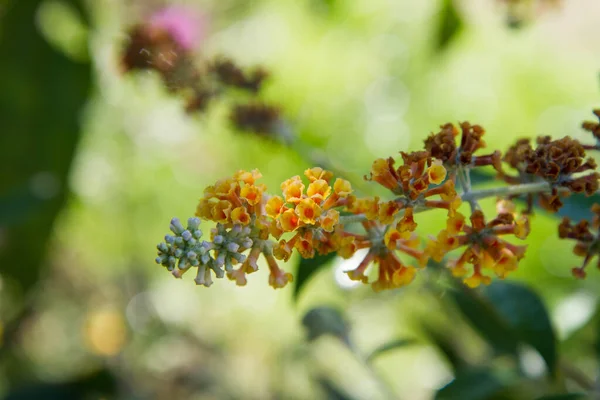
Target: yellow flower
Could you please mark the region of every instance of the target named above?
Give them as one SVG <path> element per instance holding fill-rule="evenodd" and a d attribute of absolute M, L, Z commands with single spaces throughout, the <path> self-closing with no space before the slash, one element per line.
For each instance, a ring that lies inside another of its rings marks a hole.
<path fill-rule="evenodd" d="M 214 203 L 206 199 L 200 199 L 199 203 L 197 207 L 195 215 L 201 218 L 205 219 L 212 220 L 212 209 L 214 205 Z"/>
<path fill-rule="evenodd" d="M 389 249 L 393 250 L 397 249 L 398 245 L 405 240 L 410 239 L 410 232 L 401 232 L 395 229 L 388 229 L 384 237 L 384 242 Z"/>
<path fill-rule="evenodd" d="M 515 220 L 515 231 L 514 233 L 517 238 L 521 239 L 525 239 L 528 235 L 530 233 L 530 229 L 529 220 L 526 216 L 522 216 Z"/>
<path fill-rule="evenodd" d="M 216 222 L 226 223 L 229 222 L 229 219 L 232 208 L 232 204 L 226 200 L 220 200 L 213 206 L 212 211 L 212 220 Z"/>
<path fill-rule="evenodd" d="M 334 184 L 333 188 L 335 193 L 341 198 L 343 198 L 349 196 L 352 192 L 352 188 L 350 182 L 346 180 L 339 178 L 337 178 Z"/>
<path fill-rule="evenodd" d="M 276 218 L 285 210 L 284 203 L 284 199 L 279 196 L 272 196 L 267 202 L 265 208 L 266 214 L 272 218 Z"/>
<path fill-rule="evenodd" d="M 327 182 L 328 183 L 334 175 L 329 171 L 327 171 L 320 167 L 314 167 L 304 171 L 304 175 L 308 178 L 310 182 L 313 182 L 317 180 L 323 180 Z"/>
<path fill-rule="evenodd" d="M 281 188 L 286 202 L 291 203 L 297 203 L 302 200 L 303 192 L 305 187 L 301 180 L 300 176 L 295 176 L 281 183 Z"/>
<path fill-rule="evenodd" d="M 251 205 L 253 206 L 260 203 L 262 200 L 262 188 L 255 186 L 256 185 L 245 184 L 240 191 L 240 197 L 245 200 Z"/>
<path fill-rule="evenodd" d="M 482 274 L 476 272 L 470 277 L 463 280 L 463 281 L 467 286 L 471 288 L 475 288 L 479 286 L 480 284 L 489 285 L 491 282 L 491 278 L 487 276 L 481 275 Z"/>
<path fill-rule="evenodd" d="M 409 284 L 414 280 L 416 273 L 416 269 L 410 266 L 406 266 L 399 269 L 394 272 L 392 276 L 392 281 L 395 287 L 400 287 L 405 286 Z"/>
<path fill-rule="evenodd" d="M 244 207 L 236 207 L 231 213 L 231 221 L 234 223 L 238 223 L 243 225 L 247 225 L 250 223 L 251 219 L 250 215 Z"/>
<path fill-rule="evenodd" d="M 331 209 L 324 214 L 320 216 L 320 224 L 321 228 L 327 232 L 333 232 L 335 225 L 337 225 L 339 221 L 339 211 Z"/>
<path fill-rule="evenodd" d="M 298 216 L 293 209 L 288 209 L 280 215 L 278 220 L 280 224 L 282 230 L 286 232 L 290 232 L 295 230 L 299 227 L 300 223 Z"/>
<path fill-rule="evenodd" d="M 417 228 L 417 224 L 414 220 L 413 213 L 413 208 L 408 206 L 405 210 L 403 217 L 396 226 L 396 229 L 401 232 L 413 232 Z"/>
<path fill-rule="evenodd" d="M 337 244 L 338 248 L 337 254 L 341 257 L 347 259 L 353 256 L 357 249 L 356 241 L 355 237 L 351 236 L 346 236 L 340 238 Z"/>
<path fill-rule="evenodd" d="M 397 202 L 393 201 L 388 202 L 384 203 L 379 206 L 379 221 L 383 224 L 389 224 L 393 222 L 395 216 L 401 207 Z"/>
<path fill-rule="evenodd" d="M 435 184 L 439 184 L 445 180 L 447 173 L 446 169 L 442 166 L 441 161 L 439 161 L 430 166 L 427 170 L 428 177 L 430 182 Z"/>
<path fill-rule="evenodd" d="M 449 217 L 447 220 L 447 230 L 448 234 L 453 235 L 455 235 L 461 232 L 465 224 L 465 218 L 462 214 L 458 213 L 456 213 L 453 217 Z"/>
<path fill-rule="evenodd" d="M 255 182 L 255 181 L 262 177 L 262 175 L 258 169 L 255 169 L 250 172 L 244 171 L 245 170 L 240 170 L 234 174 L 233 178 L 237 181 L 242 181 L 247 184 L 252 186 Z"/>
<path fill-rule="evenodd" d="M 302 223 L 307 224 L 314 225 L 320 216 L 322 211 L 319 205 L 309 198 L 302 199 L 296 206 L 295 209 L 296 216 L 297 215 Z"/>
<path fill-rule="evenodd" d="M 372 179 L 379 183 L 383 186 L 393 191 L 399 187 L 400 183 L 395 175 L 395 172 L 393 166 L 394 161 L 391 158 L 387 159 L 380 159 L 375 160 L 372 165 L 371 171 Z"/>
<path fill-rule="evenodd" d="M 309 185 L 307 189 L 307 196 L 308 196 L 315 201 L 321 202 L 331 194 L 331 188 L 326 180 L 320 179 L 312 181 Z"/>

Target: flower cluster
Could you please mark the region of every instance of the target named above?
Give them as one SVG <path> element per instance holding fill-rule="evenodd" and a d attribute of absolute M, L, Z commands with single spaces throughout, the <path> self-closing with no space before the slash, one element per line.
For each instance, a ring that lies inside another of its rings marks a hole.
<path fill-rule="evenodd" d="M 246 98 L 232 108 L 230 114 L 230 120 L 235 127 L 243 132 L 257 133 L 272 139 L 277 138 L 275 122 L 279 117 L 279 110 L 275 107 L 256 102 L 256 98 L 260 93 L 269 74 L 264 68 L 256 68 L 246 71 L 232 60 L 222 57 L 217 57 L 211 60 L 198 61 L 198 54 L 193 52 L 203 35 L 199 30 L 204 24 L 195 23 L 194 13 L 186 13 L 178 8 L 167 8 L 158 12 L 142 24 L 134 26 L 129 33 L 129 40 L 123 51 L 121 63 L 124 71 L 149 70 L 156 71 L 161 77 L 167 88 L 185 99 L 187 113 L 205 112 L 211 103 L 229 93 L 244 94 Z"/>
<path fill-rule="evenodd" d="M 197 218 L 189 220 L 187 230 L 175 218 L 170 227 L 175 235 L 168 235 L 160 245 L 157 261 L 179 278 L 191 267 L 199 268 L 195 283 L 210 286 L 213 275 L 219 278 L 226 276 L 240 285 L 247 284 L 247 275 L 258 270 L 260 255 L 264 257 L 270 272 L 269 284 L 280 289 L 294 278 L 279 267 L 277 262 L 290 260 L 295 251 L 302 259 L 332 253 L 350 259 L 360 248 L 368 250 L 362 261 L 353 269 L 346 271 L 351 279 L 370 284 L 375 291 L 402 287 L 412 282 L 430 259 L 440 262 L 451 252 L 457 256 L 446 261 L 447 270 L 471 288 L 490 283 L 493 276 L 503 279 L 518 268 L 528 246 L 513 244 L 512 239 L 525 240 L 530 230 L 528 215 L 536 196 L 545 210 L 556 211 L 562 206 L 561 196 L 580 193 L 590 196 L 598 191 L 600 178 L 595 161 L 586 156 L 586 151 L 597 147 L 584 145 L 569 137 L 555 140 L 545 136 L 539 137 L 534 148 L 528 139 L 520 139 L 503 154 L 497 151 L 480 154 L 485 147 L 483 127 L 466 122 L 455 125 L 447 122 L 425 140 L 422 151 L 400 152 L 400 158 L 379 158 L 373 161 L 369 175 L 364 178 L 386 189 L 388 196 L 357 196 L 349 182 L 320 167 L 311 168 L 280 183 L 280 194 L 270 194 L 265 185 L 257 183 L 261 176 L 259 171 L 241 171 L 206 188 L 196 210 Z M 576 254 L 585 256 L 584 266 L 572 270 L 576 276 L 583 277 L 585 267 L 593 256 L 599 253 L 600 205 L 594 209 L 597 215 L 591 223 L 584 221 L 575 226 L 566 218 L 560 226 L 560 237 L 577 240 Z M 277 122 L 277 112 L 269 106 L 258 105 L 238 107 L 238 123 L 267 131 Z M 213 65 L 213 72 L 222 82 L 252 89 L 259 79 L 244 73 L 228 62 Z M 418 233 L 417 213 L 432 210 L 445 213 L 445 228 L 425 241 Z M 476 190 L 471 185 L 470 171 L 482 167 L 492 167 L 503 186 L 491 189 Z M 498 197 L 497 213 L 491 218 L 486 218 L 478 201 L 486 197 Z M 209 221 L 213 224 L 210 241 L 201 241 L 200 221 Z M 522 196 L 528 200 L 526 213 L 518 214 L 512 200 Z M 584 123 L 583 127 L 597 137 L 598 124 Z M 470 216 L 460 209 L 464 201 L 470 205 Z"/>
<path fill-rule="evenodd" d="M 577 242 L 573 250 L 574 254 L 578 256 L 584 257 L 584 261 L 580 267 L 575 267 L 571 270 L 574 277 L 582 279 L 586 277 L 585 269 L 594 256 L 600 256 L 600 204 L 594 204 L 591 209 L 594 215 L 591 221 L 585 220 L 581 220 L 578 224 L 573 224 L 569 218 L 565 217 L 559 226 L 558 232 L 560 238 L 572 239 Z M 598 268 L 600 268 L 600 257 L 598 260 Z"/>
<path fill-rule="evenodd" d="M 558 140 L 553 140 L 547 136 L 537 138 L 537 148 L 533 148 L 528 139 L 521 139 L 508 150 L 504 157 L 504 161 L 512 168 L 517 171 L 518 176 L 512 176 L 501 170 L 499 175 L 509 184 L 544 182 L 549 184 L 550 193 L 538 193 L 540 205 L 546 210 L 554 212 L 559 210 L 563 204 L 560 198 L 560 194 L 579 193 L 585 193 L 588 197 L 598 190 L 598 180 L 600 176 L 595 170 L 597 166 L 595 160 L 591 158 L 585 158 L 585 149 L 582 144 L 568 136 Z M 527 196 L 528 207 L 527 212 L 531 211 L 534 199 L 534 194 L 530 192 Z"/>
<path fill-rule="evenodd" d="M 436 239 L 429 242 L 428 248 L 433 259 L 440 262 L 447 252 L 463 247 L 466 247 L 459 258 L 449 263 L 449 267 L 453 275 L 459 277 L 464 277 L 469 274 L 465 264 L 471 264 L 473 268 L 472 274 L 464 279 L 464 283 L 470 287 L 475 287 L 482 283 L 487 284 L 491 283 L 491 278 L 483 274 L 483 270 L 491 270 L 500 278 L 504 278 L 509 273 L 517 268 L 518 262 L 525 254 L 526 246 L 517 246 L 501 238 L 500 235 L 513 235 L 520 239 L 525 239 L 529 232 L 529 220 L 525 217 L 516 217 L 510 213 L 501 213 L 491 221 L 486 223 L 483 213 L 477 209 L 470 217 L 470 225 L 466 224 L 466 219 L 460 212 L 447 220 L 447 227 L 439 233 Z"/>

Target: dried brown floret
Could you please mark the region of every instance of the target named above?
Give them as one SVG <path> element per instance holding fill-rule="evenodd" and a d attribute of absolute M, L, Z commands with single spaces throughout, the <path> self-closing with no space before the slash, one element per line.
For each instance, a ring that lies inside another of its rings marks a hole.
<path fill-rule="evenodd" d="M 577 278 L 582 279 L 586 277 L 586 273 L 585 269 L 593 257 L 600 255 L 600 204 L 594 204 L 591 209 L 594 215 L 591 221 L 585 220 L 581 220 L 578 224 L 573 224 L 569 218 L 565 217 L 559 225 L 558 230 L 559 237 L 569 239 L 576 240 L 577 242 L 573 250 L 574 254 L 578 256 L 584 257 L 584 261 L 580 267 L 576 267 L 572 269 L 572 274 Z M 600 269 L 600 258 L 599 256 L 597 265 Z"/>
<path fill-rule="evenodd" d="M 596 139 L 600 141 L 600 123 L 598 122 L 597 122 L 586 121 L 582 123 L 582 128 L 587 131 L 591 132 Z M 596 109 L 592 111 L 594 114 L 598 119 L 600 122 L 600 109 Z"/>
<path fill-rule="evenodd" d="M 259 91 L 264 81 L 268 77 L 268 73 L 263 68 L 258 68 L 246 75 L 241 68 L 236 65 L 233 61 L 229 59 L 219 58 L 212 63 L 209 67 L 210 72 L 214 74 L 219 82 L 224 85 L 235 87 L 255 93 Z"/>
<path fill-rule="evenodd" d="M 251 104 L 235 105 L 229 118 L 237 128 L 243 131 L 249 131 L 267 136 L 273 136 L 274 132 L 275 124 L 278 120 L 280 112 L 278 108 L 261 103 L 249 103 Z"/>
<path fill-rule="evenodd" d="M 448 167 L 455 166 L 458 164 L 466 166 L 480 166 L 493 165 L 496 169 L 500 169 L 501 155 L 498 151 L 485 155 L 479 155 L 475 156 L 474 153 L 480 149 L 485 147 L 485 143 L 482 138 L 486 131 L 479 125 L 473 125 L 468 122 L 463 122 L 459 125 L 461 137 L 459 146 L 456 145 L 455 137 L 459 135 L 459 129 L 450 123 L 441 126 L 440 132 L 430 135 L 425 141 L 425 149 L 434 157 L 440 160 Z"/>

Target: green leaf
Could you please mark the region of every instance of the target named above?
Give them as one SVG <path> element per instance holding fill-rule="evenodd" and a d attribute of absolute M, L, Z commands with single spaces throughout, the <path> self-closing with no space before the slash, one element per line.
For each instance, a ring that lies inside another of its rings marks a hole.
<path fill-rule="evenodd" d="M 507 322 L 520 341 L 528 344 L 537 350 L 545 361 L 550 373 L 555 373 L 557 359 L 556 348 L 556 337 L 546 308 L 537 294 L 523 285 L 511 282 L 495 282 L 483 290 L 485 296 L 495 308 L 503 320 Z"/>
<path fill-rule="evenodd" d="M 453 0 L 443 0 L 442 10 L 440 12 L 440 18 L 437 38 L 436 47 L 437 51 L 443 51 L 448 46 L 451 41 L 459 32 L 463 26 L 462 20 L 456 9 Z"/>
<path fill-rule="evenodd" d="M 576 400 L 583 399 L 587 398 L 585 394 L 579 393 L 570 393 L 568 394 L 548 395 L 537 398 L 536 400 Z"/>
<path fill-rule="evenodd" d="M 436 393 L 435 400 L 488 400 L 505 388 L 505 384 L 493 374 L 490 370 L 484 369 L 470 369 L 462 372 L 455 377 L 455 379 Z"/>
<path fill-rule="evenodd" d="M 67 178 L 77 143 L 81 134 L 80 113 L 90 93 L 92 84 L 92 69 L 89 62 L 75 62 L 48 44 L 38 30 L 36 17 L 41 0 L 12 1 L 2 8 L 0 27 L 0 89 L 0 120 L 2 124 L 0 138 L 0 157 L 3 163 L 0 168 L 1 228 L 3 232 L 3 246 L 0 256 L 3 276 L 17 283 L 26 292 L 35 285 L 40 276 L 48 240 L 54 221 L 65 202 L 67 194 Z M 82 0 L 64 0 L 64 4 L 80 9 Z"/>
<path fill-rule="evenodd" d="M 449 291 L 450 294 L 461 312 L 470 323 L 493 348 L 500 354 L 517 354 L 517 349 L 518 339 L 506 321 L 502 320 L 492 305 L 484 299 L 475 291 L 469 289 L 461 285 L 458 289 Z"/>
<path fill-rule="evenodd" d="M 330 400 L 350 400 L 354 399 L 350 395 L 346 393 L 325 377 L 321 377 L 316 380 L 319 386 L 325 394 L 325 399 Z"/>
<path fill-rule="evenodd" d="M 293 295 L 294 299 L 297 300 L 301 290 L 312 276 L 328 263 L 335 258 L 336 254 L 335 252 L 324 255 L 317 255 L 310 259 L 301 258 L 298 267 L 295 277 L 295 283 Z"/>
<path fill-rule="evenodd" d="M 302 323 L 307 331 L 307 337 L 310 342 L 324 335 L 331 335 L 338 338 L 348 345 L 350 344 L 348 333 L 349 333 L 349 325 L 346 321 L 341 312 L 334 308 L 327 306 L 321 306 L 309 310 L 302 319 Z"/>
<path fill-rule="evenodd" d="M 380 355 L 389 351 L 393 350 L 412 345 L 417 343 L 417 340 L 408 338 L 404 338 L 402 339 L 398 339 L 383 345 L 377 348 L 365 359 L 369 362 Z"/>
<path fill-rule="evenodd" d="M 432 344 L 436 348 L 442 353 L 455 373 L 470 367 L 470 366 L 456 340 L 445 332 L 430 325 L 422 322 L 420 328 L 420 329 Z"/>

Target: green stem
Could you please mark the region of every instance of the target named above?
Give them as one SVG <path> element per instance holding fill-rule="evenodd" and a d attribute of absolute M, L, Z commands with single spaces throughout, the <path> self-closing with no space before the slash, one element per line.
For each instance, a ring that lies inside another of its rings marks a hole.
<path fill-rule="evenodd" d="M 536 193 L 550 192 L 552 189 L 551 185 L 547 182 L 539 182 L 535 183 L 531 183 L 500 187 L 488 189 L 474 190 L 461 194 L 461 199 L 465 202 L 471 203 L 484 198 L 509 196 Z M 340 216 L 339 220 L 341 224 L 348 224 L 362 222 L 368 220 L 364 214 L 356 214 L 358 215 Z M 424 212 L 433 209 L 428 207 L 418 206 L 414 208 L 414 213 Z M 396 218 L 400 218 L 404 213 L 401 209 L 396 216 Z"/>
<path fill-rule="evenodd" d="M 476 190 L 465 193 L 461 195 L 462 200 L 468 202 L 485 198 L 490 197 L 519 195 L 526 194 L 535 193 L 550 192 L 552 189 L 551 185 L 547 182 L 538 182 L 536 183 L 530 183 L 486 189 Z"/>

